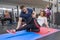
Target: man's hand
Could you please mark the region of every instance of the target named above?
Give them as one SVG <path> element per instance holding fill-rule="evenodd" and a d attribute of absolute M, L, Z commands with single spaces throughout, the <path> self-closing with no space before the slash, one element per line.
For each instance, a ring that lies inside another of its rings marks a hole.
<path fill-rule="evenodd" d="M 20 28 L 16 28 L 16 30 L 18 29 Z"/>
<path fill-rule="evenodd" d="M 16 29 L 19 29 L 20 25 L 21 25 L 22 19 L 20 16 L 19 19 L 18 24 Z"/>
<path fill-rule="evenodd" d="M 28 24 L 23 24 L 22 27 L 26 26 Z"/>

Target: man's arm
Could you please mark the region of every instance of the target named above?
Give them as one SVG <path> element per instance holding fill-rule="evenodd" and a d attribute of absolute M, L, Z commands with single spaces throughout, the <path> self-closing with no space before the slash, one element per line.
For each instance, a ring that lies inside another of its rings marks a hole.
<path fill-rule="evenodd" d="M 19 29 L 20 25 L 21 25 L 22 19 L 20 16 L 19 19 L 18 24 L 16 29 Z"/>

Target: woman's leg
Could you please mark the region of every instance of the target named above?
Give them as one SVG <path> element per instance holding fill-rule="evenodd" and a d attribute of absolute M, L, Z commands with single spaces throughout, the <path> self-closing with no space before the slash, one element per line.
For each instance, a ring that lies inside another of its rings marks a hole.
<path fill-rule="evenodd" d="M 40 30 L 40 26 L 37 22 L 36 19 L 33 19 L 33 24 L 32 31 L 37 32 L 41 31 Z"/>
<path fill-rule="evenodd" d="M 5 19 L 1 19 L 2 27 L 4 25 L 4 21 L 7 19 L 3 18 Z"/>
<path fill-rule="evenodd" d="M 25 26 L 20 28 L 15 31 L 18 31 L 25 30 L 30 31 L 31 26 L 32 28 L 31 24 L 27 24 L 29 25 L 25 25 Z"/>
<path fill-rule="evenodd" d="M 32 32 L 39 32 L 40 30 L 41 29 L 37 28 L 34 24 L 31 29 Z"/>
<path fill-rule="evenodd" d="M 11 25 L 12 23 L 12 19 L 11 18 L 7 18 L 7 19 L 10 23 Z"/>

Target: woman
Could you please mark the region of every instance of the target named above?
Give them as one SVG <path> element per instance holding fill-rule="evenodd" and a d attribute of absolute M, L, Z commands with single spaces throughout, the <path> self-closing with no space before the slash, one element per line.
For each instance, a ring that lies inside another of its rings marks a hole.
<path fill-rule="evenodd" d="M 45 11 L 41 11 L 40 14 L 37 19 L 38 24 L 41 26 L 44 24 L 45 24 L 47 28 L 49 28 L 46 15 Z M 48 30 L 48 31 L 49 31 L 50 30 Z"/>
<path fill-rule="evenodd" d="M 10 14 L 7 9 L 4 14 L 4 18 L 2 20 L 1 18 L 2 27 L 4 25 L 4 21 L 8 21 L 6 20 L 10 21 L 10 24 L 12 24 L 12 19 Z"/>

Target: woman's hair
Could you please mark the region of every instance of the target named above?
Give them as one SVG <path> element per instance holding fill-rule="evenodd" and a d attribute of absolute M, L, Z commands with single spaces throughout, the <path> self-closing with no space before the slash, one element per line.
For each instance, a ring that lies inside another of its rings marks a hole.
<path fill-rule="evenodd" d="M 36 14 L 36 18 L 39 18 L 37 17 L 41 14 Z"/>
<path fill-rule="evenodd" d="M 5 13 L 9 12 L 7 11 L 9 10 L 5 10 Z"/>
<path fill-rule="evenodd" d="M 43 16 L 47 17 L 46 16 L 46 12 L 44 10 L 39 13 L 43 12 Z"/>

